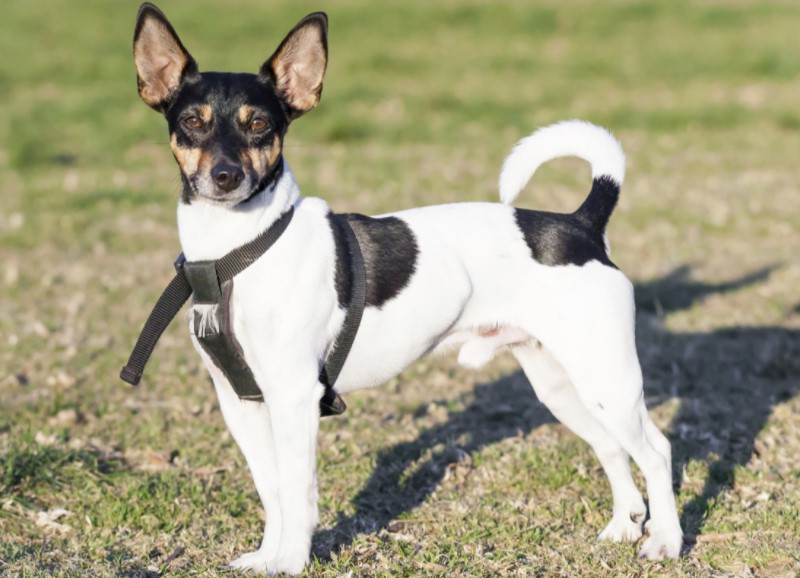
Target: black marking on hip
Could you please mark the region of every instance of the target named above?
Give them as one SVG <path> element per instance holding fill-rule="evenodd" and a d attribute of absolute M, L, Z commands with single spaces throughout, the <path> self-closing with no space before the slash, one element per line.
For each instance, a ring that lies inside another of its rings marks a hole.
<path fill-rule="evenodd" d="M 549 266 L 575 265 L 581 266 L 590 261 L 595 260 L 605 265 L 616 268 L 607 255 L 602 231 L 588 225 L 573 214 L 562 214 L 536 211 L 516 208 L 515 213 L 516 222 L 531 252 L 531 256 L 539 263 Z"/>
<path fill-rule="evenodd" d="M 403 221 L 395 217 L 374 218 L 358 214 L 337 214 L 329 213 L 328 217 L 334 237 L 337 261 L 335 276 L 335 284 L 339 307 L 345 307 L 349 304 L 352 291 L 351 269 L 350 258 L 343 232 L 337 220 L 343 218 L 347 220 L 358 240 L 365 264 L 366 280 L 366 306 L 379 308 L 402 292 L 409 283 L 415 271 L 418 252 L 417 242 L 409 226 Z"/>

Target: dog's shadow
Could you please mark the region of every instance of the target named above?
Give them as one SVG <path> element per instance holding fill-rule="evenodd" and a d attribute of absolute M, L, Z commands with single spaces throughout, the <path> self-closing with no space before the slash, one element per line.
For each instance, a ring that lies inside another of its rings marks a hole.
<path fill-rule="evenodd" d="M 738 290 L 765 281 L 777 267 L 768 267 L 728 282 L 714 284 L 691 281 L 689 267 L 681 267 L 660 280 L 636 286 L 639 328 L 637 334 L 647 393 L 654 398 L 647 405 L 654 407 L 660 402 L 677 398 L 679 406 L 668 432 L 672 446 L 676 488 L 680 488 L 683 470 L 695 462 L 705 462 L 708 466 L 702 489 L 682 505 L 681 524 L 685 534 L 690 537 L 701 534 L 706 515 L 720 493 L 734 486 L 736 466 L 745 466 L 757 454 L 756 441 L 775 407 L 800 393 L 800 331 L 781 327 L 759 326 L 733 326 L 708 332 L 688 333 L 669 332 L 662 324 L 663 315 L 688 309 L 708 297 Z"/>
<path fill-rule="evenodd" d="M 349 545 L 357 534 L 377 532 L 387 527 L 392 520 L 420 505 L 438 486 L 446 473 L 448 465 L 501 440 L 526 434 L 541 425 L 555 420 L 547 410 L 537 401 L 525 376 L 520 370 L 491 383 L 478 385 L 469 397 L 475 397 L 463 411 L 451 412 L 444 423 L 424 430 L 414 440 L 396 444 L 378 453 L 373 473 L 366 484 L 352 500 L 357 510 L 353 515 L 340 515 L 334 527 L 319 531 L 314 538 L 314 554 L 321 559 L 328 559 L 331 553 Z M 439 400 L 420 407 L 415 414 L 421 415 L 427 412 L 427 407 L 444 407 L 449 400 Z M 421 467 L 413 467 L 431 448 L 438 450 Z M 452 441 L 461 438 L 467 438 L 467 442 L 454 446 Z"/>
<path fill-rule="evenodd" d="M 749 463 L 757 437 L 776 405 L 796 395 L 800 386 L 800 331 L 776 327 L 736 327 L 704 333 L 681 333 L 668 331 L 663 324 L 664 315 L 688 309 L 708 297 L 742 289 L 767 279 L 774 268 L 767 268 L 725 283 L 713 284 L 691 281 L 690 267 L 681 267 L 660 279 L 637 285 L 637 339 L 645 380 L 645 391 L 650 409 L 664 402 L 677 402 L 680 406 L 667 432 L 673 445 L 673 463 L 677 489 L 685 466 L 697 460 L 710 464 L 702 491 L 683 505 L 681 521 L 686 536 L 701 534 L 704 515 L 718 493 L 733 484 L 736 466 Z M 527 434 L 541 425 L 556 421 L 535 397 L 523 372 L 517 371 L 493 383 L 481 384 L 473 391 L 474 399 L 463 411 L 450 413 L 444 423 L 421 432 L 417 438 L 380 451 L 371 478 L 352 500 L 356 511 L 350 515 L 340 514 L 334 526 L 318 531 L 314 538 L 314 554 L 323 560 L 350 544 L 358 534 L 378 532 L 395 519 L 419 506 L 440 484 L 450 463 L 506 438 Z M 407 472 L 428 449 L 445 447 L 423 466 Z M 469 440 L 455 448 L 450 442 L 457 439 Z"/>

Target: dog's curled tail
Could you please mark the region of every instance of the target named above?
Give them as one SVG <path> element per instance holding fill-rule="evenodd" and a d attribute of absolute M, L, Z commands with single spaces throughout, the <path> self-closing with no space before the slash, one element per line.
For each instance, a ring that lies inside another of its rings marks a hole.
<path fill-rule="evenodd" d="M 569 120 L 543 127 L 518 142 L 504 163 L 499 180 L 500 199 L 503 203 L 511 204 L 539 167 L 546 162 L 559 157 L 576 156 L 589 162 L 592 168 L 593 186 L 588 197 L 575 214 L 594 228 L 604 231 L 618 198 L 625 173 L 625 157 L 619 142 L 605 129 L 585 121 Z"/>

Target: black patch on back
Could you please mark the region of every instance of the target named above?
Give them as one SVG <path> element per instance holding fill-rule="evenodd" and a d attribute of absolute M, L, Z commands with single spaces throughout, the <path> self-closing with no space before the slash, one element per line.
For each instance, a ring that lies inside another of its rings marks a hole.
<path fill-rule="evenodd" d="M 352 291 L 352 277 L 351 273 L 352 267 L 350 255 L 347 249 L 347 244 L 345 235 L 340 220 L 342 217 L 331 212 L 327 216 L 334 238 L 336 257 L 335 284 L 337 295 L 338 304 L 340 308 L 346 308 L 350 303 Z"/>
<path fill-rule="evenodd" d="M 337 220 L 343 218 L 347 220 L 358 240 L 365 265 L 366 281 L 366 306 L 379 308 L 398 295 L 408 284 L 416 269 L 418 250 L 416 240 L 409 226 L 403 221 L 395 217 L 374 218 L 358 214 L 345 214 L 337 215 L 330 213 L 328 217 L 333 232 L 336 249 L 337 264 L 335 276 L 335 283 L 339 307 L 345 307 L 349 304 L 352 287 L 350 258 L 343 231 Z"/>
<path fill-rule="evenodd" d="M 605 265 L 617 268 L 606 255 L 602 232 L 588 225 L 575 215 L 544 212 L 516 208 L 515 213 L 516 224 L 521 231 L 534 259 L 541 264 L 549 266 L 574 265 L 581 266 L 594 259 Z"/>

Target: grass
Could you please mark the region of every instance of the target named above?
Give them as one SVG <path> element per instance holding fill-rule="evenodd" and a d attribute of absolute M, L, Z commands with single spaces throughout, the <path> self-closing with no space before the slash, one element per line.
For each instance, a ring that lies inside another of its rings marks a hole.
<path fill-rule="evenodd" d="M 329 6 L 331 63 L 320 108 L 293 126 L 286 151 L 305 194 L 325 197 L 338 211 L 381 212 L 440 202 L 494 199 L 497 170 L 513 142 L 540 124 L 577 116 L 607 125 L 619 136 L 628 154 L 628 178 L 609 233 L 615 260 L 637 284 L 638 342 L 651 414 L 672 439 L 676 486 L 688 553 L 678 562 L 640 562 L 634 546 L 598 544 L 593 540 L 608 520 L 611 494 L 587 446 L 551 419 L 510 359 L 503 357 L 477 373 L 458 369 L 452 359 L 421 361 L 381 389 L 349 395 L 346 415 L 323 423 L 320 435 L 320 519 L 309 576 L 751 576 L 780 577 L 800 574 L 800 391 L 800 264 L 797 253 L 800 207 L 797 173 L 800 85 L 800 6 L 780 0 L 678 1 L 407 2 L 371 3 L 347 0 Z M 242 458 L 225 428 L 211 388 L 180 324 L 167 330 L 141 388 L 132 391 L 116 378 L 146 314 L 170 275 L 170 263 L 179 250 L 173 216 L 179 182 L 162 120 L 137 98 L 130 46 L 135 5 L 122 3 L 50 1 L 45 11 L 34 3 L 6 2 L 0 8 L 0 306 L 0 576 L 235 576 L 224 564 L 257 545 L 264 516 Z M 162 4 L 203 70 L 256 70 L 295 21 L 320 5 L 310 3 L 202 2 Z M 520 198 L 525 207 L 572 211 L 588 191 L 588 169 L 566 159 L 546 166 Z"/>

